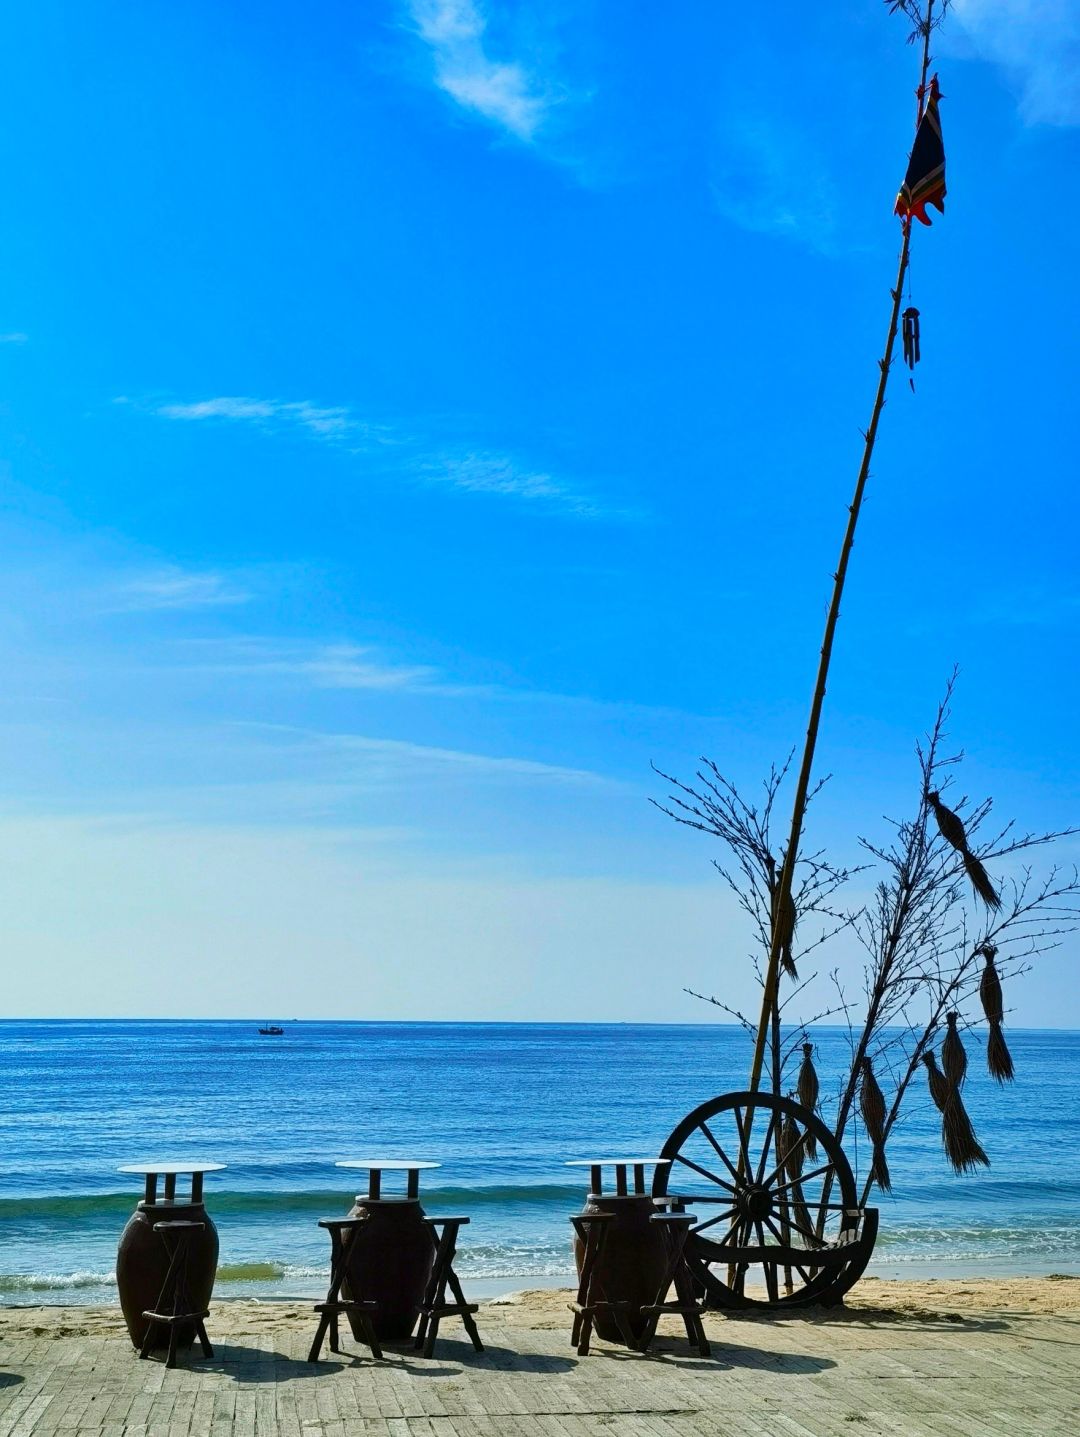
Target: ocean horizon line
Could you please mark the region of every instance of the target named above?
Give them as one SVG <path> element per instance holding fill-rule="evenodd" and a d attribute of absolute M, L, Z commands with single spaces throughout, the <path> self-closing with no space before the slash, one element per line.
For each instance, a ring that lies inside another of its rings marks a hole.
<path fill-rule="evenodd" d="M 574 1030 L 605 1028 L 619 1029 L 634 1028 L 716 1031 L 743 1031 L 740 1023 L 716 1021 L 695 1022 L 670 1020 L 498 1019 L 413 1019 L 405 1018 L 269 1017 L 257 1013 L 227 1017 L 179 1016 L 149 1016 L 127 1017 L 105 1016 L 10 1016 L 0 1017 L 0 1028 L 30 1024 L 51 1025 L 105 1025 L 157 1025 L 174 1024 L 227 1025 L 249 1023 L 257 1026 L 268 1023 L 290 1026 L 311 1025 L 370 1028 L 428 1027 L 435 1028 L 555 1028 Z M 1033 1035 L 1046 1034 L 1080 1035 L 1080 1027 L 1008 1024 L 1008 1033 Z M 788 1032 L 795 1032 L 804 1027 L 809 1031 L 833 1034 L 848 1032 L 847 1024 L 792 1023 L 783 1025 Z M 881 1031 L 902 1032 L 902 1024 Z"/>

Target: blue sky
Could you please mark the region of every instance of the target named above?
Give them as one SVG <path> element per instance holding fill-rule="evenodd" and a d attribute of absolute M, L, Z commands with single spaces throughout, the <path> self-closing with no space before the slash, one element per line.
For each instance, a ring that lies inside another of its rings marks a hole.
<path fill-rule="evenodd" d="M 0 662 L 0 873 L 13 1013 L 698 1020 L 684 983 L 752 1001 L 739 925 L 709 868 L 710 847 L 657 814 L 651 762 L 688 777 L 704 753 L 749 787 L 801 737 L 829 586 L 875 380 L 898 244 L 892 201 L 911 143 L 917 54 L 878 0 L 729 7 L 395 0 L 345 4 L 37 3 L 3 19 L 5 223 L 0 234 Z M 1075 425 L 1080 19 L 1068 0 L 959 0 L 935 47 L 949 168 L 947 214 L 914 238 L 911 297 L 923 313 L 916 395 L 895 376 L 840 627 L 819 763 L 834 774 L 811 834 L 843 857 L 918 798 L 912 752 L 955 662 L 962 668 L 952 732 L 969 754 L 965 787 L 1029 828 L 1066 826 L 1078 816 Z M 1080 1025 L 1073 940 L 1015 993 L 1016 1022 Z M 179 991 L 161 985 L 166 963 L 188 975 Z"/>

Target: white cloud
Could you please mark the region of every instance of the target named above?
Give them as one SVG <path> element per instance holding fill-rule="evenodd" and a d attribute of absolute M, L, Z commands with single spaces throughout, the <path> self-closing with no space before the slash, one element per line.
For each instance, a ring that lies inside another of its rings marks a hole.
<path fill-rule="evenodd" d="M 432 482 L 446 484 L 465 492 L 510 496 L 543 503 L 586 517 L 597 517 L 602 511 L 593 503 L 550 474 L 523 466 L 505 455 L 485 453 L 470 453 L 460 456 L 449 456 L 427 462 L 424 467 L 425 476 Z"/>
<path fill-rule="evenodd" d="M 342 756 L 352 756 L 359 760 L 367 776 L 395 776 L 404 771 L 412 784 L 418 779 L 443 772 L 468 771 L 470 776 L 551 781 L 576 784 L 614 786 L 614 781 L 592 772 L 522 758 L 493 756 L 474 752 L 423 745 L 411 742 L 347 734 L 312 735 L 317 745 Z"/>
<path fill-rule="evenodd" d="M 314 645 L 282 644 L 269 640 L 249 638 L 197 644 L 199 662 L 194 667 L 217 673 L 294 678 L 309 682 L 318 688 L 390 692 L 446 690 L 439 683 L 439 671 L 430 666 L 398 664 L 384 660 L 374 647 L 344 642 Z"/>
<path fill-rule="evenodd" d="M 1003 67 L 1018 90 L 1021 113 L 1026 122 L 1065 126 L 1080 125 L 1080 7 L 1075 0 L 954 0 L 953 15 L 979 57 Z"/>
<path fill-rule="evenodd" d="M 367 428 L 358 423 L 345 407 L 319 407 L 307 401 L 287 402 L 236 397 L 219 397 L 187 404 L 172 403 L 159 406 L 156 411 L 159 416 L 172 420 L 195 421 L 218 419 L 246 421 L 282 421 L 294 423 L 325 439 L 336 439 L 352 429 Z"/>
<path fill-rule="evenodd" d="M 226 576 L 212 572 L 191 572 L 176 566 L 165 567 L 136 576 L 114 585 L 106 593 L 106 612 L 127 612 L 165 610 L 181 610 L 245 603 L 251 596 Z"/>
<path fill-rule="evenodd" d="M 392 452 L 394 472 L 417 481 L 454 488 L 462 492 L 510 497 L 585 518 L 627 519 L 637 517 L 633 510 L 608 509 L 553 474 L 522 463 L 510 455 L 486 452 L 439 453 L 422 438 L 396 436 L 388 426 L 362 421 L 349 407 L 321 407 L 308 401 L 285 401 L 232 396 L 182 403 L 157 404 L 152 411 L 161 418 L 180 422 L 223 421 L 253 423 L 271 431 L 283 425 L 298 425 L 314 440 L 336 446 L 348 435 L 350 453 L 379 451 L 384 461 Z M 115 402 L 126 405 L 132 401 L 119 397 Z"/>
<path fill-rule="evenodd" d="M 464 108 L 474 111 L 525 141 L 533 140 L 552 102 L 552 95 L 517 61 L 496 61 L 487 52 L 487 19 L 474 0 L 409 0 L 409 10 L 419 36 L 430 47 L 435 63 L 435 83 Z"/>

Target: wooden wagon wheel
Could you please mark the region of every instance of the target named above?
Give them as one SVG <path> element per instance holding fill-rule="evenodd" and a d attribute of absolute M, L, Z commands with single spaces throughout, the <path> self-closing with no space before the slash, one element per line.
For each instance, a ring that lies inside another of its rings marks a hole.
<path fill-rule="evenodd" d="M 695 1284 L 712 1307 L 744 1309 L 837 1302 L 865 1268 L 876 1234 L 877 1210 L 860 1210 L 853 1175 L 840 1145 L 821 1119 L 790 1099 L 746 1091 L 717 1096 L 690 1112 L 669 1136 L 660 1155 L 670 1163 L 657 1166 L 652 1193 L 691 1208 L 699 1218 L 691 1232 L 687 1252 Z M 784 1137 L 792 1145 L 784 1152 Z"/>

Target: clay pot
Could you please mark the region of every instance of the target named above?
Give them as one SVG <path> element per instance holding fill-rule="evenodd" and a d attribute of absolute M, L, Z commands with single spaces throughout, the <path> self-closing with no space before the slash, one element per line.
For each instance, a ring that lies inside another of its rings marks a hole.
<path fill-rule="evenodd" d="M 208 1309 L 216 1275 L 219 1246 L 218 1234 L 202 1203 L 154 1203 L 140 1202 L 121 1235 L 116 1262 L 116 1279 L 122 1312 L 133 1344 L 140 1348 L 148 1325 L 142 1315 L 145 1310 L 156 1310 L 168 1272 L 169 1258 L 161 1236 L 153 1232 L 153 1225 L 158 1222 L 190 1221 L 204 1224 L 203 1232 L 191 1232 L 187 1247 L 187 1289 L 192 1309 L 198 1311 Z M 194 1324 L 178 1327 L 178 1342 L 189 1346 L 195 1339 Z M 165 1347 L 168 1343 L 168 1329 L 158 1328 L 154 1347 Z"/>
<path fill-rule="evenodd" d="M 616 1220 L 608 1225 L 603 1251 L 594 1273 L 594 1281 L 598 1280 L 608 1301 L 628 1301 L 627 1315 L 632 1333 L 638 1339 L 642 1334 L 647 1320 L 640 1308 L 657 1302 L 658 1290 L 665 1276 L 666 1254 L 663 1232 L 649 1220 L 658 1211 L 651 1197 L 646 1195 L 611 1196 L 590 1194 L 583 1210 L 585 1214 L 601 1212 L 614 1214 Z M 622 1338 L 612 1316 L 602 1308 L 596 1315 L 595 1330 L 606 1341 L 621 1342 Z M 579 1277 L 584 1255 L 584 1244 L 575 1236 L 574 1253 Z"/>
<path fill-rule="evenodd" d="M 401 1342 L 413 1334 L 435 1260 L 431 1229 L 423 1224 L 424 1211 L 417 1200 L 377 1200 L 359 1196 L 348 1217 L 363 1220 L 363 1226 L 343 1233 L 347 1276 L 342 1288 L 343 1297 L 379 1303 L 372 1321 L 378 1338 Z M 363 1339 L 352 1314 L 348 1315 L 355 1338 Z"/>

